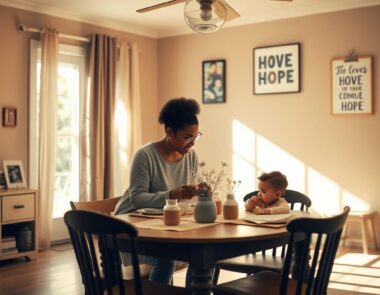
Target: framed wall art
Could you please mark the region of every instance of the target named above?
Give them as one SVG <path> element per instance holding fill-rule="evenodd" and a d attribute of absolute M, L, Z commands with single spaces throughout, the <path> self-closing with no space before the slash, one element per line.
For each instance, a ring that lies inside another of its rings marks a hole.
<path fill-rule="evenodd" d="M 3 122 L 2 120 L 3 127 L 15 127 L 17 124 L 17 109 L 14 107 L 3 107 L 3 112 L 2 114 L 3 118 Z"/>
<path fill-rule="evenodd" d="M 353 51 L 345 58 L 334 58 L 331 62 L 331 74 L 332 80 L 331 93 L 331 111 L 333 115 L 350 114 L 373 114 L 373 100 L 372 69 L 372 56 L 356 56 Z"/>
<path fill-rule="evenodd" d="M 294 44 L 277 45 L 273 46 L 259 47 L 253 49 L 253 73 L 254 71 L 253 79 L 254 89 L 253 93 L 256 95 L 266 94 L 289 93 L 293 93 L 300 92 L 300 43 L 292 43 Z"/>
<path fill-rule="evenodd" d="M 210 60 L 206 61 L 203 61 L 202 66 L 202 102 L 206 104 L 211 103 L 224 103 L 226 100 L 226 64 L 225 60 Z"/>
<path fill-rule="evenodd" d="M 8 188 L 19 188 L 26 187 L 26 180 L 22 164 L 22 161 L 3 161 L 3 165 L 6 183 Z"/>

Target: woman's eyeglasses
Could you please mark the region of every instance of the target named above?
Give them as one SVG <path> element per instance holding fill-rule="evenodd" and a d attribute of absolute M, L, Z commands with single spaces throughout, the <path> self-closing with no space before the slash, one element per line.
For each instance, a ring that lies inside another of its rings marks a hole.
<path fill-rule="evenodd" d="M 187 136 L 183 136 L 184 139 L 186 143 L 190 143 L 190 142 L 198 140 L 202 135 L 202 134 L 203 133 L 199 132 L 194 136 L 189 135 Z"/>

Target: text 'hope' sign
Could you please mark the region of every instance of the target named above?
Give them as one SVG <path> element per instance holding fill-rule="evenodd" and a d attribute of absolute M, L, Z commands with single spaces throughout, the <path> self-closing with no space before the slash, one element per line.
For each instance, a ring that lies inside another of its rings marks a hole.
<path fill-rule="evenodd" d="M 300 64 L 299 59 L 300 43 L 286 45 L 255 48 L 254 51 L 254 94 L 286 93 L 293 92 L 300 92 L 299 71 L 299 66 Z"/>
<path fill-rule="evenodd" d="M 368 114 L 372 113 L 372 98 L 371 57 L 363 57 L 358 59 L 358 61 L 350 62 L 346 62 L 342 59 L 337 59 L 332 61 L 332 110 L 333 114 L 341 114 L 345 113 L 354 114 Z"/>

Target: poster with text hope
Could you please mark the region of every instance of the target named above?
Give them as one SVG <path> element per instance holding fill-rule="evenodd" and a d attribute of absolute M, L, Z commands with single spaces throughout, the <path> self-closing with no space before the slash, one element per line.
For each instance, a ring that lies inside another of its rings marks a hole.
<path fill-rule="evenodd" d="M 254 68 L 254 94 L 264 94 L 285 93 L 300 92 L 300 46 L 299 42 L 294 44 L 280 45 L 275 46 L 254 48 L 253 52 Z"/>
<path fill-rule="evenodd" d="M 351 61 L 347 62 L 343 59 L 333 59 L 331 71 L 332 77 L 332 114 L 372 114 L 372 73 L 371 75 L 372 67 L 372 57 L 359 57 L 357 61 Z"/>

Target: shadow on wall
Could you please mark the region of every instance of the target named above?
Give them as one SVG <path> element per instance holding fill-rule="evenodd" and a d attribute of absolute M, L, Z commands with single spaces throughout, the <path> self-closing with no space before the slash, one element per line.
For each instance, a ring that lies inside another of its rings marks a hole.
<path fill-rule="evenodd" d="M 237 193 L 237 196 L 242 196 L 248 192 L 257 189 L 257 178 L 263 171 L 267 172 L 277 170 L 279 170 L 287 176 L 289 184 L 289 189 L 296 190 L 306 194 L 312 201 L 312 208 L 319 213 L 326 214 L 331 214 L 340 212 L 344 206 L 349 205 L 354 211 L 369 210 L 369 205 L 363 201 L 357 196 L 341 187 L 335 182 L 317 171 L 292 155 L 288 153 L 264 137 L 235 119 L 232 123 L 233 155 L 233 179 L 238 179 L 242 181 L 242 185 Z M 326 200 L 328 200 L 328 206 L 326 206 Z"/>

